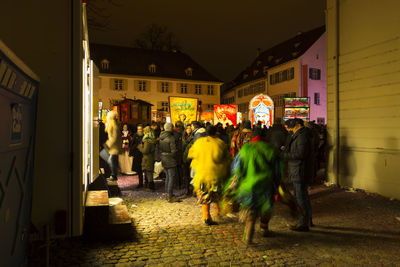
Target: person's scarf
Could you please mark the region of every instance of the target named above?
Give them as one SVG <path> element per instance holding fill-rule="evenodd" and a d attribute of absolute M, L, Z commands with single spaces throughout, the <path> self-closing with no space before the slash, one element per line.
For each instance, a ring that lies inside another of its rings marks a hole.
<path fill-rule="evenodd" d="M 143 140 L 146 139 L 155 139 L 155 136 L 153 132 L 149 132 L 151 133 L 148 133 L 143 136 Z"/>

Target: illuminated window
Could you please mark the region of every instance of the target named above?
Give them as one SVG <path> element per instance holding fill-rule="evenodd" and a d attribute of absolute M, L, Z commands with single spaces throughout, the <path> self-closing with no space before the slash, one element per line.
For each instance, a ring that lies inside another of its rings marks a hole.
<path fill-rule="evenodd" d="M 202 86 L 198 84 L 196 84 L 195 87 L 195 94 L 197 95 L 201 95 L 201 92 Z"/>
<path fill-rule="evenodd" d="M 169 83 L 167 82 L 162 82 L 161 85 L 161 92 L 166 93 L 170 92 L 169 91 Z"/>
<path fill-rule="evenodd" d="M 207 94 L 210 95 L 214 95 L 214 86 L 212 85 L 208 85 L 207 88 Z"/>
<path fill-rule="evenodd" d="M 314 93 L 314 104 L 316 105 L 320 105 L 320 93 Z"/>
<path fill-rule="evenodd" d="M 113 89 L 119 91 L 124 90 L 123 85 L 123 80 L 121 79 L 114 79 L 114 85 Z"/>
<path fill-rule="evenodd" d="M 138 90 L 143 92 L 146 91 L 147 91 L 147 82 L 142 80 L 138 81 Z"/>
<path fill-rule="evenodd" d="M 151 64 L 150 66 L 149 64 L 149 72 L 154 73 L 156 72 L 156 65 L 155 64 Z"/>
<path fill-rule="evenodd" d="M 180 93 L 183 94 L 187 94 L 188 85 L 186 84 L 180 84 Z"/>
<path fill-rule="evenodd" d="M 192 68 L 188 68 L 185 70 L 185 74 L 190 77 L 191 77 L 193 73 L 193 69 Z"/>
<path fill-rule="evenodd" d="M 258 70 L 254 70 L 253 72 L 253 76 L 256 76 L 257 75 L 259 71 Z"/>
<path fill-rule="evenodd" d="M 310 68 L 309 71 L 309 78 L 313 80 L 320 80 L 321 78 L 321 70 L 319 69 L 314 68 Z"/>
<path fill-rule="evenodd" d="M 109 68 L 109 63 L 111 62 L 106 59 L 103 59 L 101 62 L 101 68 L 104 70 L 108 70 Z"/>

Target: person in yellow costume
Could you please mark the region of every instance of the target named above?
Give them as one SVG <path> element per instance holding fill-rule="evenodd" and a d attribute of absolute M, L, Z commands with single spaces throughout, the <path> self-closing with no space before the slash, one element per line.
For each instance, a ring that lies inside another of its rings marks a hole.
<path fill-rule="evenodd" d="M 204 223 L 208 225 L 218 224 L 212 220 L 210 214 L 210 204 L 215 202 L 218 216 L 220 210 L 218 204 L 219 198 L 223 189 L 225 181 L 229 175 L 230 158 L 231 158 L 225 143 L 216 136 L 216 127 L 209 125 L 206 130 L 207 136 L 198 139 L 189 150 L 188 157 L 192 159 L 191 166 L 195 173 L 192 182 L 194 190 L 197 194 L 198 203 L 202 205 L 203 219 Z"/>

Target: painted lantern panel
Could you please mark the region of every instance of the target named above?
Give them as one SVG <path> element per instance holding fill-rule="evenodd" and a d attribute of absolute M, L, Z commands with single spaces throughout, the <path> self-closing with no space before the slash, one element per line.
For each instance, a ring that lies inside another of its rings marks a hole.
<path fill-rule="evenodd" d="M 310 108 L 309 103 L 309 99 L 308 97 L 305 97 L 301 98 L 284 98 L 285 107 L 284 120 L 285 121 L 291 119 L 297 118 L 305 120 L 309 120 L 309 114 Z"/>
<path fill-rule="evenodd" d="M 235 105 L 214 105 L 214 124 L 221 123 L 225 128 L 227 124 L 236 126 L 237 124 L 237 106 Z"/>
<path fill-rule="evenodd" d="M 260 121 L 262 125 L 265 125 L 269 127 L 272 126 L 273 122 L 274 114 L 274 104 L 272 100 L 269 96 L 262 94 L 255 96 L 250 102 L 249 107 L 250 115 L 250 119 L 252 124 L 256 124 Z"/>
<path fill-rule="evenodd" d="M 177 121 L 181 121 L 183 122 L 185 126 L 193 121 L 197 121 L 198 103 L 198 99 L 196 98 L 173 97 L 172 97 L 169 97 L 170 112 L 171 118 L 171 122 L 174 126 Z"/>

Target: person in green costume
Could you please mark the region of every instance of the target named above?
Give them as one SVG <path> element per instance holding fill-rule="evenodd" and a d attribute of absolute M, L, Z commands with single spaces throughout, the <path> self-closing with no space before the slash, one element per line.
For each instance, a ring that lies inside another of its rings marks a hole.
<path fill-rule="evenodd" d="M 253 138 L 250 143 L 245 144 L 234 159 L 231 165 L 232 172 L 232 176 L 226 185 L 224 191 L 224 198 L 232 201 L 239 202 L 242 214 L 241 219 L 246 222 L 243 239 L 248 243 L 252 242 L 256 220 L 260 217 L 260 226 L 263 231 L 264 238 L 272 235 L 268 228 L 268 224 L 270 220 L 272 212 L 272 208 L 275 202 L 274 195 L 281 191 L 282 193 L 282 187 L 278 191 L 282 178 L 283 166 L 278 153 L 272 146 L 262 140 L 261 135 L 261 129 L 255 129 Z M 281 199 L 289 205 L 293 211 L 297 209 L 294 200 L 287 192 L 284 192 Z"/>

